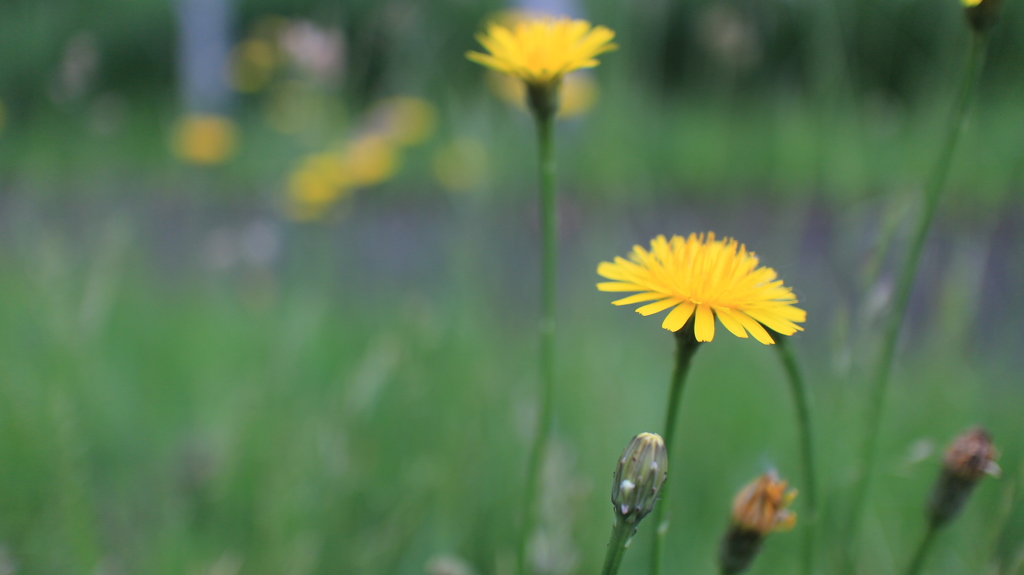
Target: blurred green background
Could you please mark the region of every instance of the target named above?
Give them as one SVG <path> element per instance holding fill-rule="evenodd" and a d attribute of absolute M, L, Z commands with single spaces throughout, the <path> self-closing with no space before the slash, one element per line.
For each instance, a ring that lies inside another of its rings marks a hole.
<path fill-rule="evenodd" d="M 534 127 L 498 82 L 462 56 L 489 17 L 510 5 L 465 0 L 396 1 L 4 0 L 0 10 L 0 573 L 512 574 L 527 452 L 536 415 L 537 241 Z M 656 0 L 634 3 L 603 0 L 570 5 L 573 14 L 615 29 L 620 47 L 581 79 L 579 111 L 558 124 L 561 253 L 555 438 L 546 463 L 541 526 L 531 552 L 538 573 L 597 573 L 612 520 L 608 493 L 615 460 L 634 433 L 660 430 L 674 343 L 658 321 L 615 308 L 596 288 L 595 266 L 656 235 L 711 230 L 743 241 L 794 288 L 810 318 L 794 344 L 813 389 L 824 494 L 820 573 L 834 573 L 864 419 L 865 384 L 924 179 L 933 165 L 971 38 L 956 0 Z M 863 574 L 900 573 L 923 532 L 923 507 L 946 443 L 971 423 L 988 426 L 1002 452 L 1003 478 L 981 484 L 962 518 L 943 534 L 926 570 L 935 573 L 1024 573 L 1024 469 L 1022 465 L 1024 326 L 1024 10 L 1009 0 L 993 36 L 981 84 L 919 272 L 884 418 L 879 463 L 858 553 Z M 711 575 L 733 492 L 773 465 L 800 488 L 794 417 L 786 383 L 773 349 L 720 332 L 697 356 L 688 384 L 673 469 L 669 571 Z M 796 531 L 772 536 L 750 573 L 795 573 L 802 536 Z M 645 573 L 651 525 L 642 525 L 621 572 Z M 212 91 L 192 83 L 188 64 L 212 64 L 223 84 Z M 203 45 L 204 13 L 223 7 L 222 41 Z M 324 157 L 341 157 L 367 173 L 324 174 L 316 168 Z M 190 137 L 188 120 L 215 117 Z M 379 136 L 406 133 L 401 146 Z"/>

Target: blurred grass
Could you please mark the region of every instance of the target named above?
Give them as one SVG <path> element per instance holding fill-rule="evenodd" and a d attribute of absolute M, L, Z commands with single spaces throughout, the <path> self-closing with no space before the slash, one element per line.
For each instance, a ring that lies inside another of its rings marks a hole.
<path fill-rule="evenodd" d="M 0 338 L 0 544 L 19 573 L 73 572 L 422 573 L 429 558 L 449 554 L 464 558 L 480 573 L 509 573 L 534 394 L 533 278 L 529 255 L 500 260 L 501 247 L 530 227 L 521 217 L 495 230 L 483 211 L 475 221 L 440 217 L 449 231 L 425 251 L 428 271 L 388 267 L 385 255 L 416 239 L 390 237 L 387 212 L 369 209 L 363 224 L 285 228 L 282 258 L 271 268 L 206 269 L 200 249 L 186 249 L 177 265 L 158 265 L 144 231 L 122 215 L 75 235 L 46 225 L 16 227 L 1 257 Z M 601 229 L 620 216 L 599 210 L 570 238 L 563 281 L 556 438 L 545 497 L 552 572 L 595 572 L 610 526 L 607 482 L 620 449 L 632 434 L 657 427 L 670 364 L 671 338 L 653 322 L 611 306 L 594 288 L 593 264 L 629 246 Z M 1004 454 L 1005 479 L 983 483 L 961 520 L 945 534 L 930 568 L 933 573 L 979 572 L 989 564 L 1000 537 L 999 517 L 1020 514 L 1021 502 L 1005 499 L 1019 484 L 1022 389 L 1014 383 L 1020 359 L 998 352 L 974 354 L 943 332 L 919 340 L 901 359 L 884 430 L 880 470 L 869 513 L 865 568 L 872 573 L 897 573 L 920 534 L 922 510 L 944 443 L 971 422 L 991 427 Z M 799 462 L 788 390 L 771 350 L 724 334 L 698 354 L 683 409 L 677 460 L 672 462 L 674 525 L 667 564 L 696 573 L 712 573 L 715 550 L 733 492 L 769 464 L 796 480 Z M 850 373 L 837 368 L 821 339 L 832 321 L 812 314 L 806 333 L 795 340 L 813 385 L 824 465 L 827 550 L 842 544 L 834 530 L 852 468 L 848 455 L 861 431 L 859 365 Z M 829 297 L 817 291 L 813 263 L 795 256 L 798 246 L 773 241 L 765 246 L 773 264 L 814 302 Z M 773 535 L 756 567 L 758 573 L 784 573 L 796 568 L 800 536 Z M 624 573 L 642 573 L 650 526 L 645 526 L 624 563 Z M 1019 524 L 1011 524 L 998 549 L 1014 554 L 1022 545 Z M 907 462 L 911 447 L 922 440 L 933 449 L 921 462 Z"/>

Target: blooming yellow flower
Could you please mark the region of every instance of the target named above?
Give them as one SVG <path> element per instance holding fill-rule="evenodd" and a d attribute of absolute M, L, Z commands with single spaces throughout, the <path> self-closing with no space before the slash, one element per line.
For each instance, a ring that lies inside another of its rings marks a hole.
<path fill-rule="evenodd" d="M 673 236 L 670 241 L 660 235 L 651 241 L 650 251 L 636 245 L 628 260 L 616 256 L 614 263 L 602 261 L 597 270 L 597 274 L 614 281 L 597 283 L 598 290 L 612 292 L 642 292 L 613 302 L 618 305 L 652 302 L 637 309 L 638 313 L 646 316 L 673 308 L 663 321 L 662 327 L 674 332 L 680 330 L 693 315 L 696 341 L 712 341 L 715 331 L 714 316 L 734 335 L 746 339 L 748 332 L 761 343 L 770 344 L 775 342 L 762 325 L 784 335 L 790 335 L 803 329 L 794 322 L 805 322 L 807 312 L 794 306 L 797 300 L 791 289 L 783 285 L 772 268 L 758 267 L 759 259 L 734 239 L 715 240 L 714 233 L 705 234 L 692 234 L 687 238 Z"/>
<path fill-rule="evenodd" d="M 588 21 L 565 18 L 541 17 L 518 22 L 510 28 L 493 22 L 488 25 L 487 32 L 477 35 L 477 39 L 490 54 L 469 51 L 466 55 L 470 60 L 520 79 L 532 85 L 542 86 L 556 83 L 567 73 L 578 69 L 595 67 L 599 63 L 595 56 L 618 48 L 611 41 L 614 37 L 614 32 L 603 26 L 592 27 Z"/>
<path fill-rule="evenodd" d="M 778 478 L 776 472 L 769 471 L 756 479 L 741 490 L 733 500 L 732 519 L 734 525 L 744 530 L 755 532 L 763 536 L 775 531 L 788 531 L 796 524 L 796 514 L 787 509 L 797 495 L 797 490 L 786 491 L 787 482 Z"/>

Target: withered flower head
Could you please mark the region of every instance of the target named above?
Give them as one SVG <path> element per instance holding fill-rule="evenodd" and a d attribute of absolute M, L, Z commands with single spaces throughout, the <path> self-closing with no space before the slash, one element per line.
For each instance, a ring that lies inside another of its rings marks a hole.
<path fill-rule="evenodd" d="M 986 473 L 995 476 L 999 476 L 1000 468 L 995 461 L 999 456 L 988 432 L 981 427 L 973 427 L 956 438 L 946 451 L 944 459 L 944 468 L 949 472 L 965 480 L 978 481 Z"/>
<path fill-rule="evenodd" d="M 796 514 L 787 509 L 797 494 L 796 490 L 785 490 L 789 482 L 779 479 L 775 471 L 771 470 L 756 479 L 739 492 L 733 501 L 732 518 L 734 524 L 747 530 L 759 532 L 762 536 L 774 531 L 787 531 L 795 525 Z"/>
<path fill-rule="evenodd" d="M 750 483 L 738 493 L 733 502 L 731 524 L 721 544 L 719 556 L 722 572 L 727 575 L 733 575 L 745 571 L 756 556 L 765 537 L 773 531 L 785 531 L 792 528 L 796 521 L 796 514 L 787 509 L 798 493 L 794 490 L 786 490 L 787 482 L 779 479 L 775 471 L 771 470 Z"/>
<path fill-rule="evenodd" d="M 664 442 L 661 436 L 651 433 L 641 433 L 633 438 L 622 453 L 615 471 L 611 494 L 616 515 L 623 518 L 629 523 L 637 523 L 652 510 L 667 476 L 668 466 L 667 454 Z"/>
<path fill-rule="evenodd" d="M 989 433 L 980 427 L 973 427 L 957 437 L 948 448 L 945 454 L 942 470 L 933 491 L 929 505 L 930 521 L 936 526 L 944 525 L 960 512 L 970 493 L 985 474 L 998 476 L 1001 470 L 995 461 L 1000 455 L 993 445 Z"/>

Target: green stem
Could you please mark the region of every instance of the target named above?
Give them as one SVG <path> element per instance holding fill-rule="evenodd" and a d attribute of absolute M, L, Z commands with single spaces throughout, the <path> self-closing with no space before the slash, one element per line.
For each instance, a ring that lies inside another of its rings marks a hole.
<path fill-rule="evenodd" d="M 930 522 L 929 526 L 924 538 L 920 544 L 914 557 L 906 572 L 907 575 L 919 575 L 937 533 L 938 529 L 935 524 Z"/>
<path fill-rule="evenodd" d="M 613 528 L 609 541 L 604 564 L 602 571 L 602 575 L 615 575 L 618 571 L 623 557 L 631 539 L 636 531 L 636 525 L 627 523 L 624 518 L 617 516 Z"/>
<path fill-rule="evenodd" d="M 544 453 L 550 437 L 552 418 L 552 400 L 554 380 L 555 309 L 557 230 L 555 191 L 555 166 L 553 152 L 553 113 L 536 113 L 539 150 L 540 180 L 541 266 L 540 371 L 541 393 L 537 427 L 528 462 L 524 510 L 524 522 L 519 544 L 519 573 L 527 573 L 527 548 L 529 539 L 537 520 L 536 500 L 540 481 Z"/>
<path fill-rule="evenodd" d="M 783 364 L 789 380 L 795 406 L 800 437 L 803 468 L 803 483 L 801 490 L 805 496 L 808 517 L 803 521 L 805 537 L 804 544 L 803 568 L 805 575 L 813 573 L 815 535 L 818 516 L 818 503 L 813 433 L 807 387 L 800 371 L 788 337 L 780 334 L 772 334 L 777 343 L 775 347 Z"/>
<path fill-rule="evenodd" d="M 861 471 L 854 486 L 851 512 L 847 535 L 846 572 L 851 572 L 853 567 L 852 554 L 860 521 L 875 463 L 875 454 L 888 383 L 898 338 L 925 240 L 947 178 L 966 114 L 985 55 L 986 37 L 984 33 L 973 33 L 968 63 L 959 95 L 948 127 L 948 131 L 936 167 L 925 187 L 925 202 L 911 240 L 906 259 L 896 282 L 892 308 L 882 337 L 881 354 L 870 392 L 867 416 L 867 432 L 860 458 Z"/>
<path fill-rule="evenodd" d="M 663 434 L 667 457 L 672 461 L 671 449 L 674 444 L 673 437 L 686 378 L 692 359 L 699 345 L 694 334 L 694 318 L 691 318 L 675 335 L 677 344 L 675 364 L 671 382 Z M 669 483 L 667 481 L 662 488 L 659 502 L 654 511 L 655 538 L 651 558 L 651 575 L 660 575 L 664 540 L 669 527 L 668 520 L 665 515 L 668 504 Z"/>

